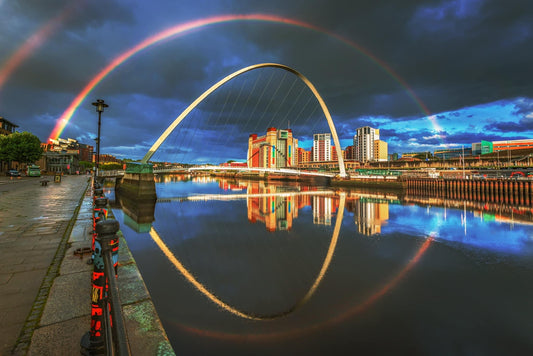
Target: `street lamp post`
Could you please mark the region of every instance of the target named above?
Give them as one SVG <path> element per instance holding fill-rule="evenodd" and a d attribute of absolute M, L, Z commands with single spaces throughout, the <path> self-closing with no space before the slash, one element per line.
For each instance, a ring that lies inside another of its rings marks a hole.
<path fill-rule="evenodd" d="M 95 174 L 97 178 L 99 175 L 99 167 L 100 145 L 100 140 L 101 118 L 101 114 L 108 105 L 103 102 L 105 101 L 101 99 L 97 99 L 96 101 L 91 104 L 96 107 L 96 111 L 98 112 L 98 128 L 97 139 L 96 166 L 96 170 Z"/>

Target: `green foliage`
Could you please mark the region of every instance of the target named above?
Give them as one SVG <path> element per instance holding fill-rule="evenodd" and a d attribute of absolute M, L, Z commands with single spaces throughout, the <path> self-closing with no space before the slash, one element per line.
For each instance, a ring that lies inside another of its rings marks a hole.
<path fill-rule="evenodd" d="M 102 170 L 120 170 L 123 168 L 123 164 L 119 163 L 112 162 L 109 162 L 105 163 L 101 163 L 98 167 Z"/>
<path fill-rule="evenodd" d="M 81 167 L 87 170 L 88 169 L 92 169 L 94 165 L 94 163 L 87 161 L 80 161 L 79 164 Z"/>
<path fill-rule="evenodd" d="M 16 132 L 6 136 L 0 136 L 0 160 L 9 162 L 14 161 L 22 163 L 33 163 L 41 158 L 43 151 L 40 145 L 40 141 L 38 137 L 28 132 L 24 132 L 20 133 Z"/>

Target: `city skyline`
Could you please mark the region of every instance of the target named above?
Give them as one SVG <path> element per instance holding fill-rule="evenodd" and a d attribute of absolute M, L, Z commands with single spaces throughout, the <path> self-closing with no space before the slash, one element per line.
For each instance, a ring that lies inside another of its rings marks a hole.
<path fill-rule="evenodd" d="M 427 1 L 387 2 L 378 5 L 345 1 L 313 1 L 304 3 L 237 1 L 166 2 L 82 1 L 69 2 L 58 0 L 45 4 L 35 1 L 22 3 L 0 2 L 1 47 L 7 49 L 0 54 L 0 115 L 19 126 L 19 131 L 31 131 L 44 142 L 74 99 L 92 79 L 115 59 L 147 38 L 183 24 L 205 19 L 205 25 L 192 25 L 191 30 L 164 39 L 116 66 L 85 97 L 64 129 L 62 137 L 71 137 L 91 145 L 96 135 L 96 114 L 90 102 L 102 97 L 111 106 L 103 113 L 102 152 L 120 157 L 141 158 L 165 128 L 200 94 L 221 78 L 245 66 L 263 62 L 274 62 L 289 65 L 302 73 L 312 81 L 330 109 L 343 149 L 351 143 L 357 127 L 377 127 L 389 145 L 389 152 L 427 151 L 447 146 L 451 148 L 483 141 L 533 138 L 533 89 L 529 64 L 533 58 L 533 50 L 527 44 L 533 36 L 531 4 L 521 1 L 444 1 L 437 3 Z M 245 141 L 226 148 L 223 158 L 218 150 L 205 151 L 189 158 L 200 163 L 206 154 L 214 162 L 242 157 Z M 199 152 L 204 142 L 212 140 L 218 132 L 205 127 L 195 127 L 190 150 Z M 312 146 L 312 132 L 295 132 L 304 148 Z M 236 127 L 235 141 L 249 133 Z M 236 15 L 263 14 L 239 20 Z"/>

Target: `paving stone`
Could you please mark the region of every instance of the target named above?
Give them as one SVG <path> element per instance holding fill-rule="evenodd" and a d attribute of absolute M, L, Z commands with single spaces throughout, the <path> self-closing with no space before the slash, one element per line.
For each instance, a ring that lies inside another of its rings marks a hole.
<path fill-rule="evenodd" d="M 64 322 L 46 326 L 36 329 L 33 335 L 28 355 L 33 355 L 44 356 L 48 355 L 52 356 L 59 355 L 80 355 L 80 342 L 83 335 L 89 330 L 90 324 L 90 315 L 85 315 Z"/>
<path fill-rule="evenodd" d="M 68 248 L 66 252 L 60 268 L 60 274 L 62 275 L 72 273 L 85 272 L 90 273 L 93 269 L 93 265 L 88 265 L 86 261 L 90 258 L 91 254 L 84 254 L 80 259 L 80 255 L 74 255 L 74 251 L 80 248 L 89 247 L 90 249 L 90 242 L 76 242 L 71 244 L 71 247 Z"/>
<path fill-rule="evenodd" d="M 0 273 L 0 285 L 4 285 L 8 283 L 13 274 L 11 273 Z"/>
<path fill-rule="evenodd" d="M 21 300 L 30 300 L 33 302 L 36 293 L 41 284 L 43 277 L 45 276 L 46 270 L 42 269 L 43 270 L 36 270 L 14 273 L 8 283 L 4 285 L 1 291 L 1 295 L 5 295 L 13 293 L 25 292 L 34 291 L 33 295 L 20 295 Z"/>
<path fill-rule="evenodd" d="M 48 294 L 48 288 L 40 289 L 49 267 L 53 260 L 60 242 L 74 211 L 87 184 L 86 178 L 70 177 L 61 186 L 57 186 L 50 189 L 41 189 L 40 184 L 32 185 L 18 184 L 8 191 L 3 192 L 0 204 L 0 269 L 2 273 L 0 277 L 0 309 L 2 317 L 2 329 L 6 325 L 18 325 L 17 330 L 8 332 L 0 332 L 2 344 L 10 347 L 2 347 L 0 354 L 7 354 L 6 350 L 10 349 L 14 346 L 28 315 L 32 315 L 26 326 L 30 326 L 38 320 L 40 312 L 31 309 L 36 298 L 45 298 Z M 55 275 L 50 275 L 45 279 L 50 285 Z M 45 308 L 41 301 L 34 304 L 38 308 Z"/>
<path fill-rule="evenodd" d="M 66 321 L 81 316 L 90 314 L 91 288 L 91 282 L 89 274 L 86 272 L 74 273 L 59 276 L 54 280 L 40 323 L 41 326 Z"/>
<path fill-rule="evenodd" d="M 84 222 L 86 221 L 80 221 L 79 218 L 71 233 L 69 240 L 69 242 L 86 241 L 90 239 L 92 240 L 91 237 L 88 232 L 90 230 L 92 231 L 91 223 L 90 221 Z"/>
<path fill-rule="evenodd" d="M 11 340 L 16 340 L 24 324 L 23 321 L 19 323 L 12 323 L 8 325 L 4 325 L 0 324 L 0 355 L 6 355 L 6 356 L 11 354 L 11 350 L 15 343 Z"/>
<path fill-rule="evenodd" d="M 62 182 L 50 185 L 44 189 L 37 183 L 33 186 L 20 184 L 16 190 L 6 192 L 0 203 L 0 286 L 0 355 L 10 355 L 16 340 L 21 337 L 16 349 L 17 355 L 79 355 L 81 337 L 89 330 L 90 322 L 91 265 L 86 265 L 87 255 L 81 259 L 72 252 L 77 248 L 90 246 L 92 225 L 92 194 L 90 188 L 86 191 L 68 241 L 62 240 L 64 233 L 71 222 L 72 214 L 78 205 L 87 185 L 87 176 L 65 176 Z M 148 293 L 125 241 L 121 236 L 119 259 L 119 278 L 120 290 L 132 354 L 136 355 L 155 354 L 174 354 L 151 301 Z M 59 245 L 67 247 L 64 254 L 55 255 Z M 57 263 L 58 270 L 48 268 Z M 13 258 L 7 264 L 7 258 Z"/>

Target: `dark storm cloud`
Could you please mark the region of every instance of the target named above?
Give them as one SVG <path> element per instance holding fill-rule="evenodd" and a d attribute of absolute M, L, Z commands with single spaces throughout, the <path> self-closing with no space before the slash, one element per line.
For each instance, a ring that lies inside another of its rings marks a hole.
<path fill-rule="evenodd" d="M 84 28 L 88 26 L 100 26 L 109 22 L 130 23 L 134 20 L 130 7 L 115 0 L 49 0 L 45 1 L 37 0 L 25 0 L 23 1 L 9 1 L 5 3 L 6 8 L 5 11 L 11 11 L 10 16 L 17 16 L 20 20 L 24 19 L 34 22 L 45 22 L 55 17 L 63 11 L 67 12 L 63 25 L 69 28 Z"/>
<path fill-rule="evenodd" d="M 533 132 L 533 118 L 522 118 L 518 123 L 514 122 L 499 122 L 490 124 L 485 126 L 484 129 L 490 132 L 512 133 L 519 132 Z M 523 137 L 526 138 L 528 137 Z"/>
<path fill-rule="evenodd" d="M 408 142 L 424 145 L 443 143 L 432 130 L 406 131 L 411 122 L 427 115 L 412 93 L 444 124 L 471 122 L 488 131 L 483 139 L 530 132 L 532 125 L 533 72 L 529 69 L 533 61 L 533 10 L 529 1 L 459 0 L 354 1 L 350 0 L 194 1 L 89 1 L 4 1 L 0 7 L 0 65 L 33 32 L 68 6 L 73 8 L 58 30 L 18 68 L 0 93 L 0 114 L 46 139 L 56 119 L 85 85 L 114 58 L 149 36 L 176 24 L 213 15 L 240 13 L 267 13 L 302 20 L 335 33 L 365 49 L 365 53 L 331 36 L 312 30 L 288 25 L 251 21 L 213 25 L 167 40 L 133 56 L 104 79 L 83 102 L 67 127 L 65 134 L 81 138 L 91 137 L 96 116 L 89 102 L 101 97 L 111 104 L 105 115 L 107 130 L 103 142 L 112 142 L 118 152 L 129 146 L 139 148 L 150 145 L 175 117 L 205 90 L 225 76 L 243 67 L 262 62 L 276 62 L 292 66 L 310 79 L 324 98 L 334 118 L 341 140 L 351 140 L 358 126 L 398 125 L 398 130 L 381 130 L 381 135 L 397 145 Z M 283 73 L 275 75 L 274 84 L 264 95 L 252 89 L 253 79 L 259 76 L 259 71 L 237 79 L 198 106 L 191 118 L 219 130 L 230 127 L 233 138 L 246 141 L 250 132 L 262 134 L 268 125 L 286 127 L 289 123 L 302 141 L 309 140 L 315 131 L 326 132 L 327 126 L 315 102 L 300 113 L 284 105 L 285 115 L 280 114 L 273 104 L 280 104 L 293 81 L 282 82 Z M 461 108 L 515 98 L 517 120 L 487 121 L 460 113 Z M 478 140 L 477 133 L 470 139 L 445 129 L 446 142 L 461 144 Z M 196 127 L 195 136 L 212 138 L 212 131 Z M 298 90 L 294 89 L 286 103 L 296 100 Z M 265 70 L 261 78 L 263 86 L 270 79 Z M 383 61 L 394 73 L 388 72 L 378 61 Z M 265 100 L 278 89 L 277 98 Z M 298 107 L 304 106 L 305 99 L 298 98 Z M 401 79 L 413 90 L 409 94 Z M 240 96 L 241 83 L 248 82 Z M 254 105 L 260 97 L 264 102 Z"/>

